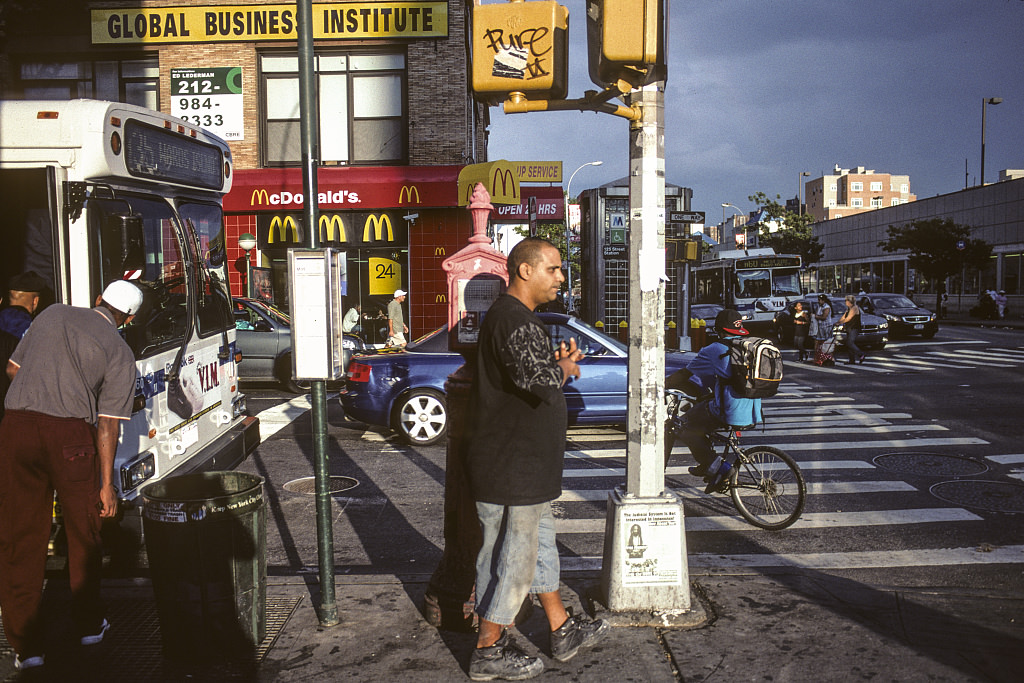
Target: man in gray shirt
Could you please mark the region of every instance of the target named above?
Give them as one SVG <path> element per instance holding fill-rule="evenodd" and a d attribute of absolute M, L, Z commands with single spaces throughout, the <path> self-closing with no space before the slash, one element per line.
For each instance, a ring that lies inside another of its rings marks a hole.
<path fill-rule="evenodd" d="M 405 336 L 408 332 L 408 328 L 404 321 L 404 316 L 401 304 L 405 301 L 407 294 L 404 290 L 399 289 L 395 291 L 393 300 L 389 303 L 387 308 L 388 324 L 388 339 L 385 346 L 390 346 L 404 347 L 407 342 Z"/>
<path fill-rule="evenodd" d="M 142 291 L 127 281 L 114 281 L 97 299 L 96 308 L 87 309 L 58 304 L 48 307 L 35 320 L 7 363 L 6 373 L 12 380 L 5 402 L 6 414 L 0 426 L 0 473 L 0 606 L 6 635 L 16 654 L 15 667 L 21 669 L 43 666 L 43 636 L 40 609 L 54 489 L 61 502 L 68 545 L 68 567 L 72 597 L 72 615 L 81 645 L 99 644 L 109 626 L 100 597 L 102 550 L 100 531 L 102 520 L 116 516 L 118 503 L 114 479 L 114 460 L 121 420 L 131 419 L 136 373 L 134 354 L 118 333 L 118 327 L 131 321 L 143 302 Z"/>

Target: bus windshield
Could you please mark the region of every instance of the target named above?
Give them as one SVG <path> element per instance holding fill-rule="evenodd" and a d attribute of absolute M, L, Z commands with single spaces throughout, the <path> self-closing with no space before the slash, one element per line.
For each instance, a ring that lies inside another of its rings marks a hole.
<path fill-rule="evenodd" d="M 772 295 L 789 297 L 801 295 L 798 272 L 798 269 L 778 269 L 773 272 Z"/>
<path fill-rule="evenodd" d="M 737 270 L 735 285 L 736 289 L 735 296 L 738 298 L 757 298 L 768 297 L 772 296 L 770 271 L 767 269 L 752 269 L 750 270 Z"/>

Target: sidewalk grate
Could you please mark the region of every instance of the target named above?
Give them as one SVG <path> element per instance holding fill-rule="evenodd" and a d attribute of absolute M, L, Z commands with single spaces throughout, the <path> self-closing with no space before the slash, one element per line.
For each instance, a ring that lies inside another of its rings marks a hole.
<path fill-rule="evenodd" d="M 316 481 L 314 477 L 305 477 L 287 482 L 282 487 L 287 491 L 298 494 L 307 495 L 316 495 Z M 359 483 L 357 480 L 350 477 L 340 476 L 330 476 L 327 481 L 328 493 L 333 494 L 344 492 L 356 487 Z"/>
<path fill-rule="evenodd" d="M 101 645 L 91 648 L 81 648 L 71 635 L 66 601 L 53 608 L 65 612 L 53 619 L 54 627 L 63 631 L 48 634 L 45 672 L 46 680 L 83 680 L 87 678 L 112 682 L 148 680 L 152 683 L 167 681 L 196 680 L 226 681 L 235 680 L 252 680 L 258 668 L 301 602 L 301 597 L 266 597 L 266 636 L 256 649 L 250 661 L 222 661 L 198 663 L 180 663 L 164 659 L 156 605 L 152 598 L 115 598 L 106 600 L 111 627 Z M 0 654 L 7 674 L 3 681 L 18 681 L 18 674 L 13 668 L 14 654 L 0 625 Z M 48 611 L 44 598 L 44 613 Z"/>
<path fill-rule="evenodd" d="M 1024 513 L 1024 486 L 1015 482 L 974 480 L 940 482 L 930 487 L 931 494 L 941 500 L 965 507 L 984 511 L 1008 513 Z"/>
<path fill-rule="evenodd" d="M 927 452 L 902 452 L 878 455 L 871 460 L 877 466 L 888 471 L 907 475 L 930 476 L 972 476 L 984 473 L 989 469 L 986 464 L 968 456 L 943 454 Z"/>

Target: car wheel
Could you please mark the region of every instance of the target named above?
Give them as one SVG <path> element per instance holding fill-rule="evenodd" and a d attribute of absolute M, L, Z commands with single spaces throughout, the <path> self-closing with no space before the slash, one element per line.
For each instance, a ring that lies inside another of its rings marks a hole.
<path fill-rule="evenodd" d="M 436 391 L 428 389 L 417 389 L 402 397 L 397 403 L 393 411 L 392 428 L 411 444 L 421 446 L 430 446 L 442 441 L 446 435 L 448 423 L 446 406 L 444 396 Z"/>
<path fill-rule="evenodd" d="M 292 363 L 291 354 L 288 353 L 281 356 L 278 360 L 275 375 L 278 380 L 286 391 L 297 394 L 303 394 L 308 393 L 309 389 L 308 382 L 299 383 L 292 376 Z"/>

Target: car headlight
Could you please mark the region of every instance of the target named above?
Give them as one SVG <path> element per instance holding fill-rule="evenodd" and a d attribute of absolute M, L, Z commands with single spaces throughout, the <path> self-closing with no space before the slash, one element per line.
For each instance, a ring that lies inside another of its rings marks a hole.
<path fill-rule="evenodd" d="M 888 322 L 883 322 L 879 325 L 879 329 L 887 329 L 888 327 Z"/>
<path fill-rule="evenodd" d="M 886 313 L 882 315 L 884 316 L 883 317 L 890 321 L 898 321 L 900 320 L 899 316 L 894 315 Z"/>
<path fill-rule="evenodd" d="M 931 314 L 929 320 L 932 321 L 936 320 L 937 319 L 937 315 L 935 314 Z"/>

